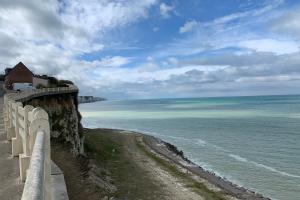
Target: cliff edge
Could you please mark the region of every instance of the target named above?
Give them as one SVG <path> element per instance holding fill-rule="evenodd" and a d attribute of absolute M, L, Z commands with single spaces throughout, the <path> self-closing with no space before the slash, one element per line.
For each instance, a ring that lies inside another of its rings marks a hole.
<path fill-rule="evenodd" d="M 31 105 L 35 107 L 40 107 L 44 109 L 48 113 L 50 121 L 51 133 L 51 140 L 56 141 L 68 143 L 71 145 L 72 151 L 75 155 L 82 154 L 84 153 L 83 143 L 84 139 L 83 130 L 82 126 L 80 122 L 81 120 L 81 116 L 78 110 L 78 103 L 77 99 L 78 93 L 68 93 L 68 94 L 46 95 L 48 96 L 37 97 L 22 103 L 25 105 Z"/>

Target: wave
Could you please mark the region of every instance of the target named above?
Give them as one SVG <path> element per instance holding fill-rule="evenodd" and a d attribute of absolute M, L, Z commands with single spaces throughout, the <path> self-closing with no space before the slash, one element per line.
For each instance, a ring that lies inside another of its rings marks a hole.
<path fill-rule="evenodd" d="M 238 161 L 242 162 L 249 163 L 257 167 L 266 169 L 267 170 L 281 175 L 284 176 L 296 178 L 300 178 L 300 176 L 298 175 L 290 174 L 290 173 L 275 169 L 275 168 L 253 161 L 247 159 L 238 155 L 233 154 L 229 154 L 229 157 L 233 158 Z"/>
<path fill-rule="evenodd" d="M 274 168 L 263 164 L 257 163 L 253 161 L 251 161 L 251 163 L 259 167 L 261 167 L 273 172 L 280 174 L 284 176 L 286 176 L 296 178 L 300 178 L 300 176 L 298 175 L 291 174 L 283 171 L 278 170 Z"/>
<path fill-rule="evenodd" d="M 162 136 L 173 139 L 180 141 L 186 141 L 196 144 L 196 145 L 205 146 L 208 144 L 205 140 L 198 138 L 186 138 L 175 136 L 162 135 Z"/>
<path fill-rule="evenodd" d="M 247 159 L 234 154 L 230 154 L 228 155 L 238 161 L 243 162 L 248 162 L 248 160 Z"/>
<path fill-rule="evenodd" d="M 197 139 L 196 142 L 198 145 L 202 146 L 206 146 L 207 144 L 207 142 L 206 141 L 201 139 Z"/>

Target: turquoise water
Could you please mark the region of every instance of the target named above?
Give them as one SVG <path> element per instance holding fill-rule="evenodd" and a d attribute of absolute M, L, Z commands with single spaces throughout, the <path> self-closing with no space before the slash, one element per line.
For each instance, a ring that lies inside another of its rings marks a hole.
<path fill-rule="evenodd" d="M 261 193 L 273 199 L 290 200 L 300 200 L 300 96 L 261 96 L 258 97 L 199 98 L 179 99 L 136 100 L 108 101 L 80 105 L 80 111 L 83 116 L 83 125 L 87 127 L 115 128 L 139 131 L 153 135 L 172 143 L 185 152 L 186 156 L 196 163 L 240 185 Z"/>

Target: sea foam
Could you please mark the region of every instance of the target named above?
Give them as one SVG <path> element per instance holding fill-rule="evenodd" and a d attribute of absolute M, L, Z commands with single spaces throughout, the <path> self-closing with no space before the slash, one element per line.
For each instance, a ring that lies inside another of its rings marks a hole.
<path fill-rule="evenodd" d="M 229 154 L 229 157 L 233 158 L 238 161 L 247 163 L 252 164 L 257 167 L 262 168 L 269 171 L 279 174 L 283 176 L 291 177 L 296 178 L 300 178 L 300 176 L 298 175 L 290 174 L 290 173 L 275 169 L 276 168 L 272 167 L 253 161 L 247 159 L 238 155 L 233 154 Z"/>

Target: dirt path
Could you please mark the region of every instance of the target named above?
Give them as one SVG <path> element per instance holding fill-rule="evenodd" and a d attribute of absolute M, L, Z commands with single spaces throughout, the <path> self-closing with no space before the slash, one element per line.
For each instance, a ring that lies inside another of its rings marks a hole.
<path fill-rule="evenodd" d="M 198 194 L 191 190 L 191 188 L 187 188 L 178 178 L 174 177 L 171 173 L 164 169 L 156 162 L 152 159 L 143 151 L 138 147 L 137 142 L 142 143 L 142 136 L 139 136 L 122 132 L 122 134 L 126 135 L 124 142 L 127 150 L 128 156 L 134 162 L 140 167 L 145 170 L 149 177 L 152 177 L 152 181 L 159 185 L 162 193 L 163 193 L 165 199 L 170 200 L 202 200 L 203 198 Z"/>

